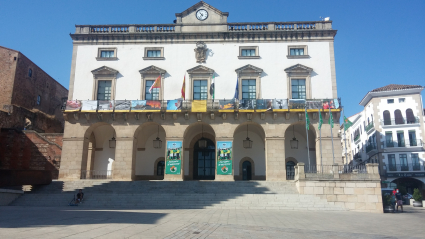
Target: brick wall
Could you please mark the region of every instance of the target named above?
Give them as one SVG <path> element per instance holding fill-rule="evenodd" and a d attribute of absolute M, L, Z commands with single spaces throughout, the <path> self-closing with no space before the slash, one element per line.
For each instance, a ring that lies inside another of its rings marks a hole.
<path fill-rule="evenodd" d="M 0 169 L 13 170 L 48 170 L 52 172 L 52 179 L 58 179 L 58 172 L 60 165 L 61 156 L 62 134 L 41 134 L 34 131 L 21 131 L 14 129 L 1 129 L 0 136 Z"/>
<path fill-rule="evenodd" d="M 8 108 L 11 102 L 15 72 L 16 65 L 18 57 L 18 52 L 13 50 L 2 48 L 0 46 L 0 110 L 5 110 L 3 111 L 8 112 Z"/>

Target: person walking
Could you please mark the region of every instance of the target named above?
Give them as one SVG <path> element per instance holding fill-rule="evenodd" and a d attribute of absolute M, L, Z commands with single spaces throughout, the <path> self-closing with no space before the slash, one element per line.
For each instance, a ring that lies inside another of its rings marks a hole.
<path fill-rule="evenodd" d="M 397 212 L 400 205 L 401 208 L 401 212 L 403 212 L 403 209 L 402 196 L 398 189 L 396 189 L 396 193 L 395 195 L 397 202 Z"/>

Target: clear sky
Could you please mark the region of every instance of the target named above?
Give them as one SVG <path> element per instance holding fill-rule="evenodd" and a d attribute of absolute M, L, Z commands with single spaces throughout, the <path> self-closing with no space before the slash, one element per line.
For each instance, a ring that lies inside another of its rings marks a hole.
<path fill-rule="evenodd" d="M 342 98 L 342 103 L 345 107 L 347 117 L 361 111 L 362 107 L 358 104 L 368 91 L 389 84 L 410 84 L 425 85 L 425 0 L 404 1 L 386 0 L 319 1 L 315 0 L 305 1 L 251 0 L 207 0 L 206 2 L 224 12 L 229 12 L 228 22 L 306 21 L 320 20 L 319 17 L 330 17 L 333 22 L 333 28 L 338 30 L 335 40 L 336 73 L 338 88 L 338 96 Z M 16 0 L 12 1 L 0 0 L 0 45 L 20 51 L 68 89 L 72 54 L 72 43 L 69 33 L 75 32 L 75 24 L 139 24 L 172 23 L 175 18 L 175 14 L 183 11 L 198 2 L 197 0 L 169 0 L 159 1 L 125 0 L 117 1 L 71 0 L 67 1 L 49 0 Z"/>

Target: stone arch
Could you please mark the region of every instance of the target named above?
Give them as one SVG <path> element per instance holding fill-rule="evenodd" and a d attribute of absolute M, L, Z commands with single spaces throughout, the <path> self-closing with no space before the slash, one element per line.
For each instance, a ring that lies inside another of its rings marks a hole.
<path fill-rule="evenodd" d="M 285 132 L 285 159 L 292 158 L 294 159 L 296 163 L 302 162 L 308 165 L 309 163 L 307 149 L 309 150 L 310 158 L 310 164 L 315 166 L 316 162 L 317 155 L 318 153 L 320 158 L 320 153 L 316 151 L 316 128 L 311 124 L 309 125 L 308 136 L 308 149 L 307 148 L 307 138 L 305 122 L 299 121 L 301 122 L 296 122 L 288 126 Z M 294 137 L 298 140 L 298 149 L 292 149 L 290 142 Z M 286 168 L 286 161 L 285 166 Z"/>
<path fill-rule="evenodd" d="M 158 175 L 158 163 L 162 161 L 164 161 L 165 164 L 165 161 L 165 157 L 159 157 L 159 158 L 155 160 L 154 165 L 154 171 L 153 173 L 155 180 L 162 180 L 164 179 L 165 169 L 165 165 L 164 166 L 164 173 L 162 175 Z"/>
<path fill-rule="evenodd" d="M 265 180 L 265 177 L 263 176 L 260 177 L 256 176 L 255 171 L 255 162 L 249 157 L 243 157 L 239 162 L 239 172 L 242 172 L 243 162 L 247 161 L 251 163 L 251 179 L 254 180 Z M 236 175 L 235 174 L 234 179 L 240 181 L 238 180 L 243 180 L 243 174 L 241 173 L 238 174 L 240 175 Z"/>
<path fill-rule="evenodd" d="M 156 160 L 161 157 L 164 157 L 166 145 L 166 132 L 163 127 L 159 124 L 155 122 L 145 122 L 137 127 L 134 133 L 133 145 L 132 168 L 133 178 L 137 180 L 155 180 L 159 178 L 156 177 L 156 173 L 152 173 L 152 168 L 156 168 Z M 158 137 L 162 142 L 161 148 L 154 148 L 153 141 Z"/>
<path fill-rule="evenodd" d="M 292 161 L 296 164 L 294 165 L 298 164 L 298 162 L 295 158 L 291 157 L 289 157 L 285 159 L 285 166 L 288 162 Z"/>

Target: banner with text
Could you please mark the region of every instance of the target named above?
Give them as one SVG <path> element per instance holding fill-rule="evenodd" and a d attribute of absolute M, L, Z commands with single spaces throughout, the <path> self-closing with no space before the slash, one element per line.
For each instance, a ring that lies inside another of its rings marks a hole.
<path fill-rule="evenodd" d="M 167 144 L 166 166 L 165 174 L 181 174 L 182 145 L 182 141 L 168 141 Z"/>
<path fill-rule="evenodd" d="M 232 175 L 232 142 L 230 141 L 217 141 L 217 175 Z"/>

